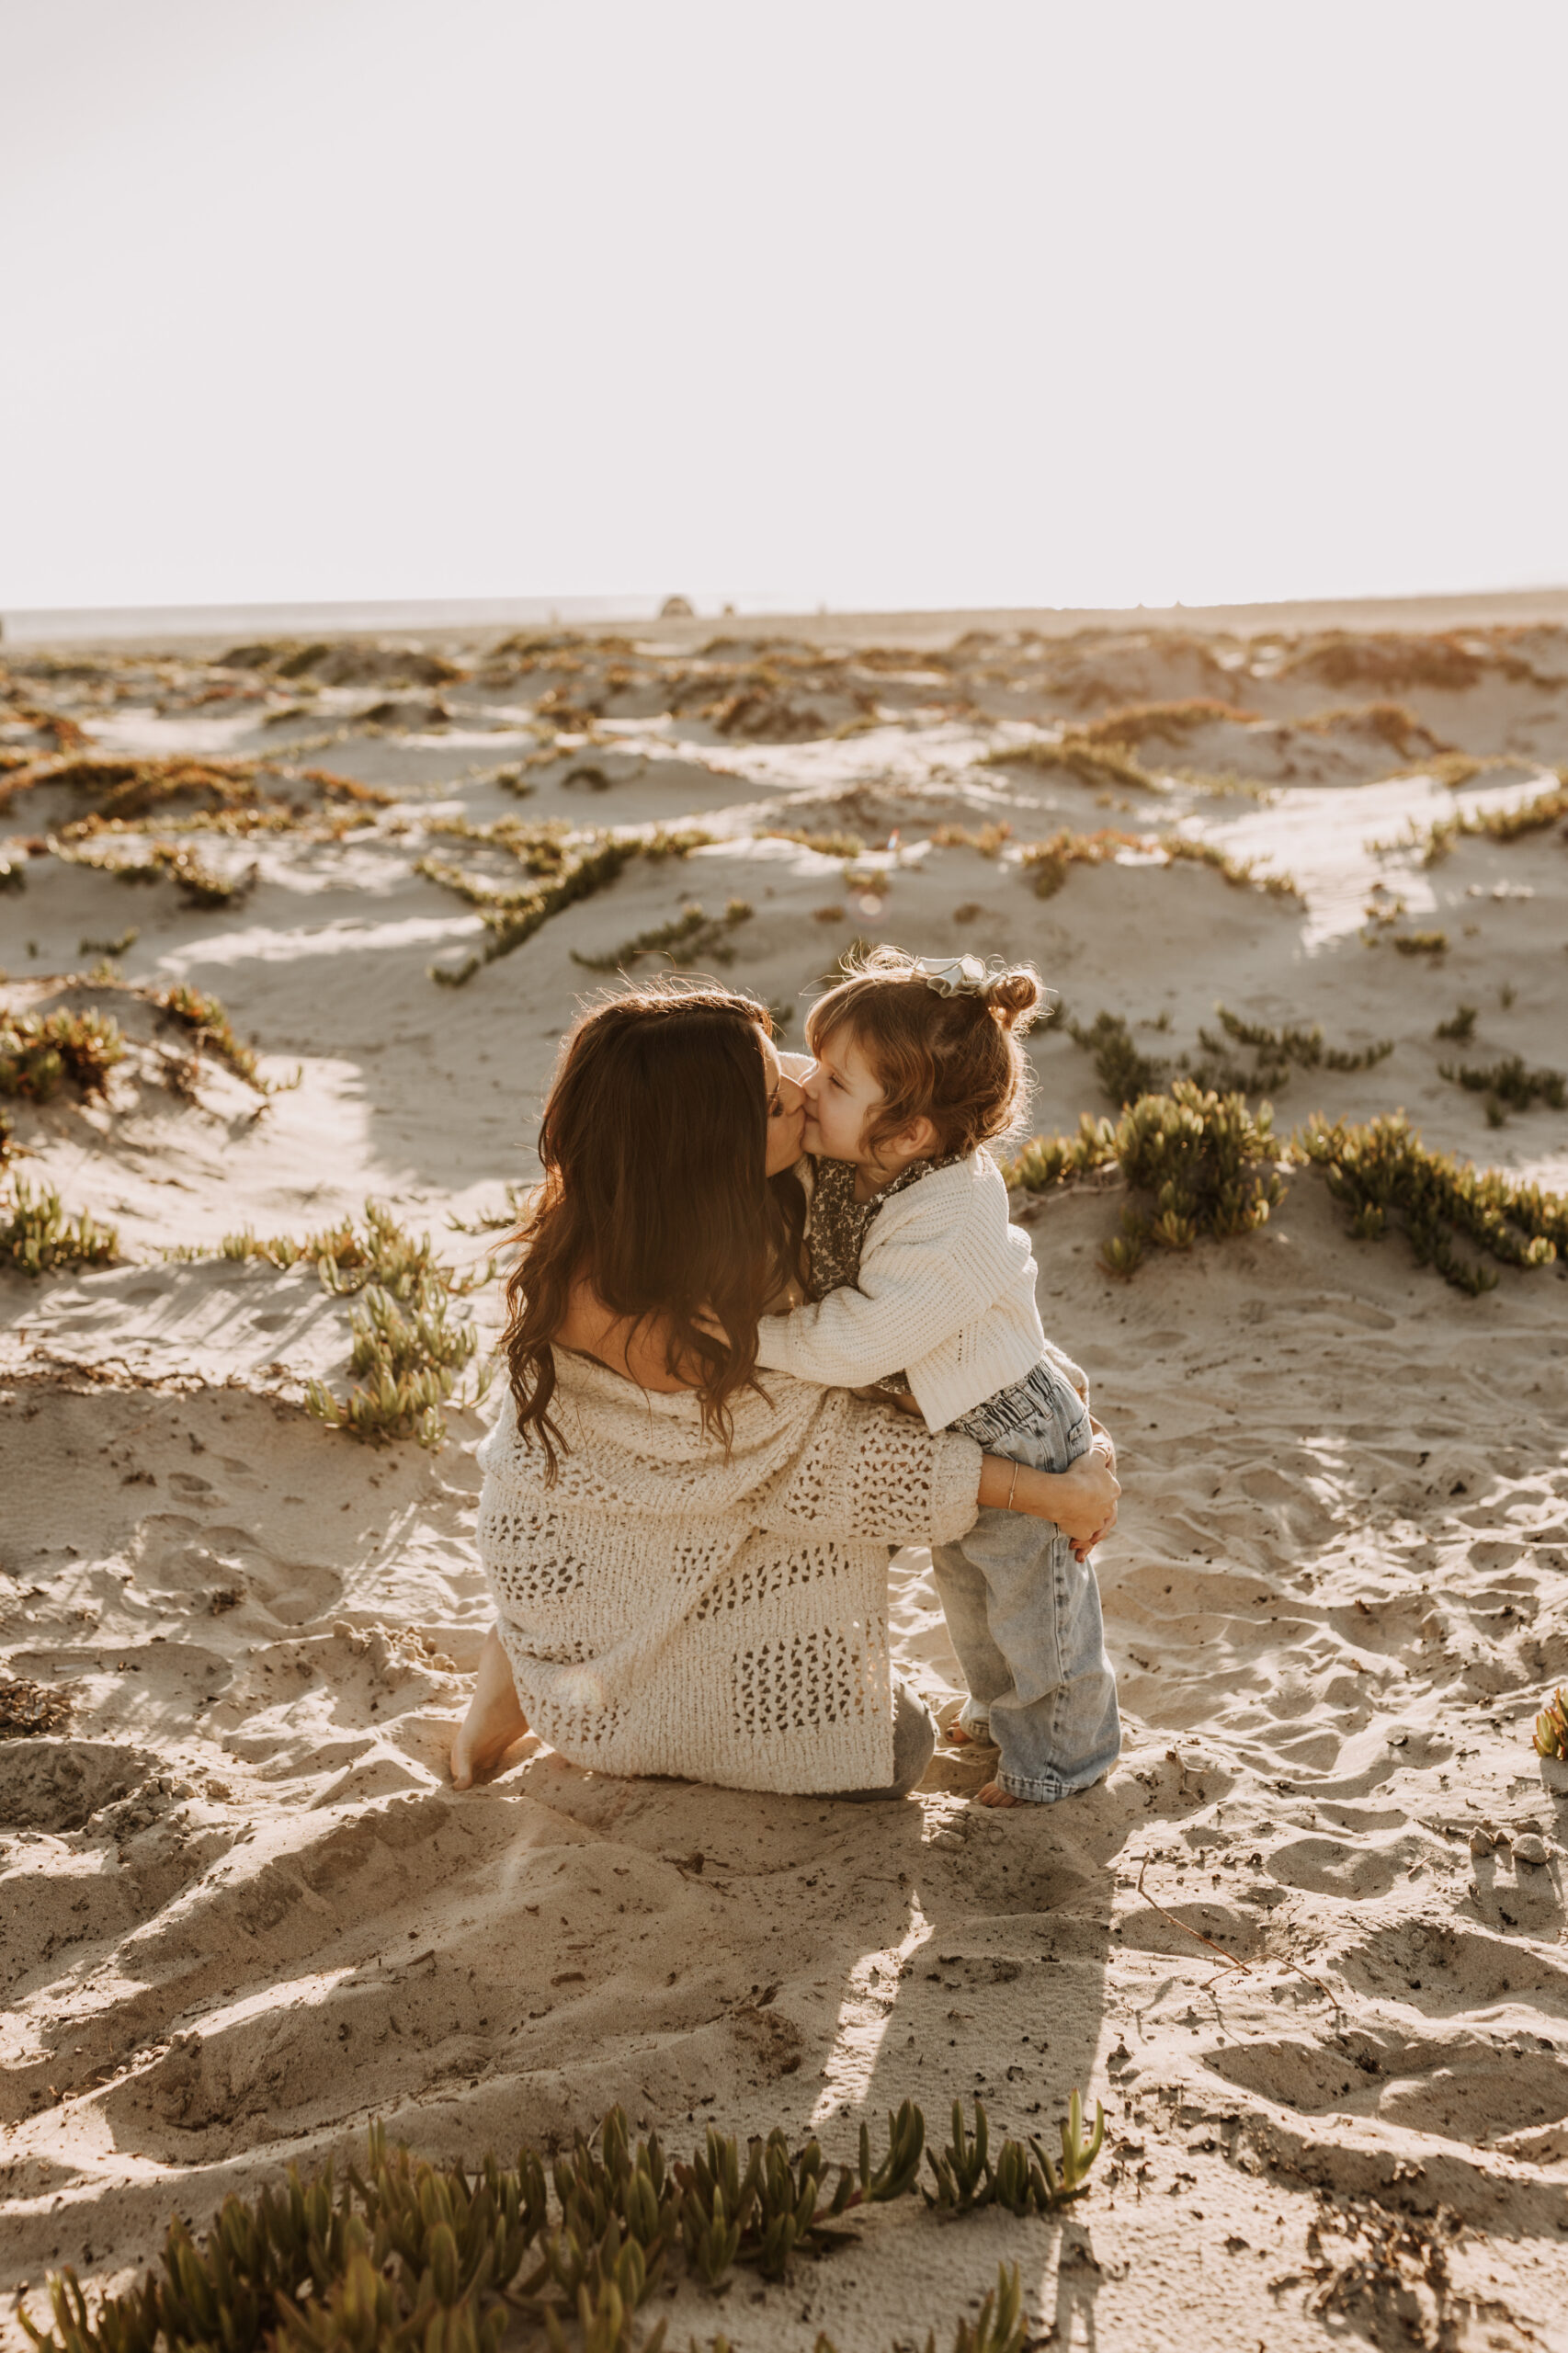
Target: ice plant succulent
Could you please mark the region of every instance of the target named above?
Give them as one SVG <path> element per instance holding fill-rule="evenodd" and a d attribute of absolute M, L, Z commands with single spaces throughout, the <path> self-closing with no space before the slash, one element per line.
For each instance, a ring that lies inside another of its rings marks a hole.
<path fill-rule="evenodd" d="M 1532 1743 L 1535 1752 L 1542 1757 L 1568 1763 L 1568 1703 L 1562 1688 L 1559 1687 L 1548 1706 L 1536 1716 Z"/>
<path fill-rule="evenodd" d="M 1352 1233 L 1368 1241 L 1402 1228 L 1418 1264 L 1434 1266 L 1452 1286 L 1473 1295 L 1495 1287 L 1499 1278 L 1481 1258 L 1461 1256 L 1453 1245 L 1460 1236 L 1496 1263 L 1527 1269 L 1550 1264 L 1568 1249 L 1568 1198 L 1426 1149 L 1403 1112 L 1358 1125 L 1314 1119 L 1292 1139 L 1292 1154 L 1322 1170 L 1333 1196 L 1347 1213 Z"/>
<path fill-rule="evenodd" d="M 339 2179 L 331 2162 L 305 2180 L 290 2166 L 284 2185 L 248 2200 L 230 2194 L 199 2240 L 178 2220 L 168 2229 L 160 2267 L 127 2290 L 91 2302 L 71 2268 L 48 2279 L 51 2325 L 33 2319 L 22 2290 L 17 2312 L 38 2353 L 496 2353 L 509 2313 L 543 2328 L 555 2353 L 631 2353 L 633 2315 L 674 2268 L 721 2290 L 738 2262 L 779 2280 L 797 2249 L 821 2253 L 846 2235 L 832 2222 L 858 2206 L 900 2199 L 914 2190 L 926 2139 L 923 2113 L 908 2101 L 887 2118 L 887 2146 L 877 2159 L 863 2125 L 857 2165 L 840 2166 L 830 2196 L 827 2163 L 814 2137 L 793 2153 L 781 2129 L 742 2144 L 710 2128 L 689 2161 L 668 2161 L 654 2132 L 634 2145 L 624 2111 L 612 2109 L 597 2131 L 550 2163 L 526 2145 L 509 2167 L 487 2153 L 476 2166 L 431 2165 L 388 2144 L 384 2126 L 371 2126 L 366 2162 Z M 1082 2194 L 1103 2136 L 1103 2112 L 1086 2139 L 1076 2093 L 1062 2131 L 1061 2168 L 1034 2143 L 1004 2142 L 993 2168 L 983 2108 L 969 2136 L 955 2109 L 955 2139 L 932 2165 L 956 2194 L 926 2200 L 952 2212 L 997 2203 L 1017 2214 L 1051 2211 Z M 954 2353 L 1020 2353 L 1023 2317 L 1017 2272 L 1001 2271 L 975 2322 L 960 2325 Z M 642 2340 L 642 2353 L 657 2353 L 663 2325 Z"/>
<path fill-rule="evenodd" d="M 35 1192 L 18 1174 L 12 1180 L 9 1220 L 4 1197 L 0 1197 L 0 1264 L 34 1277 L 63 1267 L 103 1266 L 113 1262 L 118 1253 L 118 1231 L 113 1225 L 98 1223 L 88 1211 L 80 1211 L 73 1217 L 65 1210 L 58 1191 L 44 1186 Z"/>

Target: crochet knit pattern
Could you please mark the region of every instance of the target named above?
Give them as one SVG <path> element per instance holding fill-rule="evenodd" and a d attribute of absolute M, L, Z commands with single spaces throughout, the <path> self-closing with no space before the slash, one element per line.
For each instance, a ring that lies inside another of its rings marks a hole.
<path fill-rule="evenodd" d="M 576 1765 L 610 1773 L 667 1775 L 741 1788 L 806 1793 L 879 1787 L 892 1776 L 892 1693 L 886 1613 L 888 1547 L 956 1540 L 974 1521 L 982 1450 L 958 1433 L 931 1434 L 912 1417 L 776 1373 L 767 1392 L 734 1400 L 732 1449 L 703 1435 L 693 1394 L 650 1395 L 591 1360 L 558 1347 L 554 1415 L 569 1449 L 550 1488 L 540 1449 L 524 1443 L 509 1404 L 478 1454 L 484 1473 L 477 1535 L 520 1702 L 534 1730 Z"/>

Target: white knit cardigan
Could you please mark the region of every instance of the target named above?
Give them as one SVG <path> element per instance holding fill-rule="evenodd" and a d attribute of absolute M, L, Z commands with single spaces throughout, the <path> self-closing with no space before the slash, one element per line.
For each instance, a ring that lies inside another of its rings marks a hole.
<path fill-rule="evenodd" d="M 1036 1269 L 1028 1237 L 1009 1222 L 1007 1188 L 992 1154 L 979 1149 L 961 1161 L 932 1171 L 890 1199 L 870 1222 L 862 1253 L 858 1285 L 835 1290 L 819 1302 L 761 1320 L 758 1361 L 804 1380 L 857 1388 L 903 1370 L 930 1428 L 940 1429 L 988 1396 L 1025 1378 L 1047 1353 L 1035 1292 Z"/>
<path fill-rule="evenodd" d="M 694 1394 L 648 1394 L 588 1358 L 557 1347 L 554 1417 L 567 1444 L 553 1488 L 546 1483 L 541 1449 L 523 1442 L 509 1402 L 478 1454 L 483 1475 L 477 1538 L 521 1705 L 533 1729 L 576 1765 L 612 1773 L 665 1775 L 743 1788 L 804 1793 L 881 1787 L 892 1779 L 892 1690 L 886 1617 L 888 1547 L 955 1540 L 975 1519 L 982 1450 L 958 1433 L 932 1434 L 909 1416 L 778 1374 L 734 1403 L 733 1449 L 703 1437 Z"/>

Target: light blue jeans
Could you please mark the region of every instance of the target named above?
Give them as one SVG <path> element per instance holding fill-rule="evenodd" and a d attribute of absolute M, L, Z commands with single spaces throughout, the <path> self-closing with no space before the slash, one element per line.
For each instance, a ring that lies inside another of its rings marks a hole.
<path fill-rule="evenodd" d="M 1075 1558 L 1070 1541 L 1054 1524 L 1001 1509 L 983 1509 L 960 1542 L 932 1548 L 934 1579 L 970 1695 L 959 1718 L 965 1730 L 984 1738 L 986 1726 L 1001 1753 L 995 1780 L 1013 1797 L 1050 1804 L 1104 1778 L 1119 1752 L 1120 1729 L 1114 1673 L 1105 1649 L 1099 1593 L 1093 1568 Z M 1052 1403 L 1024 1428 L 983 1437 L 988 1450 L 1040 1470 L 1060 1473 L 1089 1449 L 1092 1433 L 1087 1407 L 1060 1375 L 1052 1383 Z"/>

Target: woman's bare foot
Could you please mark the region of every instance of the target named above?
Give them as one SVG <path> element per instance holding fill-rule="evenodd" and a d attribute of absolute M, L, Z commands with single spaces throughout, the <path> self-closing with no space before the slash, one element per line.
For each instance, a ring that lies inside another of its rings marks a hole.
<path fill-rule="evenodd" d="M 978 1802 L 994 1808 L 1013 1807 L 1024 1802 L 1006 1790 L 997 1781 L 991 1781 L 983 1786 L 975 1794 Z"/>
<path fill-rule="evenodd" d="M 508 1749 L 528 1733 L 528 1725 L 518 1700 L 508 1661 L 495 1628 L 492 1627 L 483 1647 L 472 1700 L 454 1739 L 450 1755 L 452 1786 L 460 1790 L 472 1788 L 476 1780 L 487 1779 L 495 1771 Z"/>
<path fill-rule="evenodd" d="M 991 1745 L 988 1723 L 983 1733 L 971 1731 L 963 1722 L 961 1717 L 955 1716 L 945 1729 L 944 1738 L 952 1745 Z"/>

